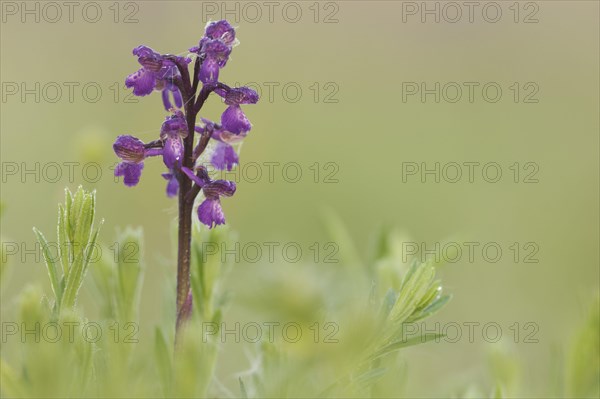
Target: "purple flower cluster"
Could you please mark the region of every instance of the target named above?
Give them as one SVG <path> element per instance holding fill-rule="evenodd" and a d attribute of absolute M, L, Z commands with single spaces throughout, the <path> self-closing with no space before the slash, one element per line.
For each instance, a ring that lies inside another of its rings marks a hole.
<path fill-rule="evenodd" d="M 219 72 L 226 64 L 234 46 L 237 42 L 234 28 L 225 20 L 207 23 L 204 35 L 197 46 L 190 48 L 192 58 L 158 53 L 146 46 L 139 46 L 132 50 L 142 68 L 128 76 L 125 81 L 126 86 L 132 89 L 135 96 L 145 96 L 155 91 L 160 91 L 165 109 L 170 113 L 162 124 L 159 139 L 146 143 L 135 137 L 128 135 L 119 136 L 112 147 L 121 161 L 115 169 L 115 175 L 123 177 L 125 185 L 134 186 L 139 182 L 146 157 L 161 156 L 167 169 L 162 175 L 167 181 L 166 193 L 169 197 L 180 196 L 186 201 L 192 201 L 201 190 L 205 199 L 198 208 L 198 219 L 209 227 L 225 223 L 219 197 L 234 195 L 236 187 L 233 182 L 221 180 L 211 180 L 205 167 L 196 167 L 197 159 L 204 153 L 210 141 L 212 150 L 210 161 L 213 167 L 219 170 L 230 170 L 239 163 L 238 155 L 232 145 L 242 141 L 253 127 L 241 108 L 241 104 L 256 104 L 259 98 L 255 91 L 247 87 L 232 88 L 218 81 Z M 227 107 L 221 116 L 219 123 L 204 118 L 196 125 L 197 116 L 205 101 L 212 91 L 221 97 Z M 191 78 L 187 67 L 194 60 L 194 72 Z"/>

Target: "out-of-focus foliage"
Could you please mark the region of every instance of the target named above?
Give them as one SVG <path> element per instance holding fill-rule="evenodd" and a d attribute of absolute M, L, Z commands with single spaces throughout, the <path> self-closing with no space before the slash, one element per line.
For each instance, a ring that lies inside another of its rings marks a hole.
<path fill-rule="evenodd" d="M 412 357 L 405 349 L 429 341 L 426 352 L 435 357 L 441 337 L 438 333 L 415 331 L 413 326 L 441 310 L 451 297 L 443 292 L 436 263 L 402 258 L 401 244 L 409 239 L 393 229 L 383 229 L 373 242 L 371 253 L 363 257 L 357 252 L 352 238 L 340 221 L 330 216 L 327 229 L 339 247 L 341 261 L 326 265 L 314 263 L 256 265 L 249 270 L 231 269 L 232 259 L 227 253 L 237 239 L 227 228 L 196 231 L 193 238 L 192 283 L 194 298 L 193 316 L 174 348 L 173 315 L 156 326 L 152 339 L 139 340 L 140 293 L 146 270 L 141 229 L 128 228 L 119 232 L 112 251 L 103 251 L 103 257 L 95 257 L 90 277 L 94 284 L 82 286 L 90 289 L 96 309 L 87 309 L 76 301 L 91 253 L 80 249 L 74 242 L 94 243 L 99 230 L 94 230 L 95 196 L 80 189 L 73 195 L 67 191 L 66 204 L 59 207 L 58 238 L 65 246 L 58 259 L 52 259 L 50 251 L 43 251 L 53 297 L 48 297 L 40 286 L 34 282 L 23 289 L 16 303 L 19 309 L 16 321 L 3 328 L 0 377 L 2 397 L 246 397 L 402 397 Z M 499 345 L 488 352 L 489 381 L 475 379 L 447 396 L 466 398 L 493 398 L 516 397 L 538 392 L 553 396 L 598 397 L 598 303 L 597 299 L 585 324 L 577 331 L 564 368 L 557 368 L 564 383 L 538 389 L 522 386 L 524 369 L 510 346 Z M 270 326 L 257 340 L 244 326 Z M 44 249 L 49 243 L 38 230 L 34 230 Z M 99 314 L 97 321 L 85 318 L 89 310 Z M 163 290 L 174 290 L 169 280 Z"/>
<path fill-rule="evenodd" d="M 8 259 L 7 254 L 5 251 L 5 238 L 0 235 L 0 288 L 5 278 L 6 273 L 8 264 Z M 1 222 L 4 211 L 5 206 L 3 202 L 0 201 L 0 220 Z"/>
<path fill-rule="evenodd" d="M 578 398 L 598 398 L 600 393 L 600 341 L 599 298 L 597 294 L 589 306 L 587 318 L 583 320 L 581 324 L 575 327 L 573 337 L 570 344 L 555 348 L 548 347 L 551 354 L 549 363 L 535 365 L 546 370 L 547 377 L 542 386 L 536 386 L 527 380 L 528 374 L 526 367 L 522 362 L 511 342 L 500 342 L 500 346 L 488 348 L 488 374 L 491 385 L 473 381 L 467 384 L 457 391 L 454 396 L 460 398 L 512 398 L 535 397 Z"/>
<path fill-rule="evenodd" d="M 421 334 L 410 328 L 417 322 L 431 316 L 445 305 L 450 296 L 442 294 L 441 282 L 435 278 L 436 268 L 432 262 L 403 261 L 399 249 L 405 238 L 395 230 L 383 229 L 374 244 L 372 253 L 363 257 L 358 254 L 355 243 L 341 221 L 331 214 L 326 214 L 326 227 L 332 241 L 339 245 L 338 263 L 296 265 L 278 264 L 268 268 L 257 267 L 256 277 L 262 282 L 262 288 L 257 292 L 250 289 L 239 294 L 249 308 L 262 310 L 265 321 L 283 326 L 287 323 L 298 322 L 301 331 L 308 334 L 296 342 L 281 338 L 281 332 L 275 330 L 275 337 L 264 336 L 250 357 L 250 368 L 240 374 L 240 394 L 250 397 L 364 397 L 399 396 L 404 385 L 403 377 L 406 371 L 397 355 L 405 348 L 441 338 L 436 334 Z"/>
<path fill-rule="evenodd" d="M 113 260 L 106 256 L 100 259 L 92 270 L 94 285 L 97 291 L 95 297 L 101 309 L 102 317 L 124 323 L 138 319 L 138 311 L 140 294 L 144 273 L 144 269 L 142 261 L 143 250 L 142 243 L 142 229 L 127 228 L 123 232 L 119 232 L 112 251 L 103 250 L 101 254 L 114 254 Z"/>
<path fill-rule="evenodd" d="M 583 397 L 596 398 L 600 397 L 600 296 L 596 296 L 590 309 L 588 317 L 585 323 L 576 334 L 572 342 L 567 364 L 568 364 L 566 385 L 568 390 L 567 394 L 573 397 Z"/>

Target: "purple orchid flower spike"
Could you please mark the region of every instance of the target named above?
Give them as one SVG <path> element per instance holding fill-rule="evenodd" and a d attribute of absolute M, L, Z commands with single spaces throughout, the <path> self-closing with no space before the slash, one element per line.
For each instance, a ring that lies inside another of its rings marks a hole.
<path fill-rule="evenodd" d="M 129 135 L 122 135 L 117 137 L 113 147 L 115 154 L 123 160 L 116 167 L 114 172 L 115 176 L 124 176 L 124 185 L 132 187 L 138 184 L 144 165 L 144 160 L 146 157 L 160 155 L 163 151 L 159 149 L 147 149 L 144 143 L 137 138 Z"/>
<path fill-rule="evenodd" d="M 183 103 L 180 91 L 174 83 L 177 79 L 182 79 L 177 65 L 187 65 L 191 60 L 187 58 L 181 57 L 168 58 L 158 53 L 146 46 L 138 46 L 133 50 L 133 54 L 138 57 L 138 61 L 143 67 L 126 78 L 125 82 L 126 88 L 133 88 L 133 94 L 137 96 L 145 96 L 151 94 L 154 90 L 161 91 L 164 106 L 167 111 L 172 107 L 169 97 L 169 93 L 172 93 L 173 99 L 177 107 L 181 107 Z"/>
<path fill-rule="evenodd" d="M 195 200 L 201 191 L 205 195 L 197 210 L 198 220 L 210 228 L 226 223 L 220 198 L 232 196 L 236 190 L 235 183 L 223 180 L 211 180 L 206 169 L 195 165 L 207 148 L 212 148 L 211 162 L 217 169 L 230 170 L 239 163 L 239 157 L 232 145 L 242 141 L 253 127 L 241 108 L 241 104 L 255 104 L 258 100 L 258 93 L 246 87 L 232 88 L 219 81 L 220 70 L 226 66 L 234 46 L 238 43 L 235 29 L 225 20 L 207 23 L 204 33 L 197 46 L 190 49 L 195 59 L 192 74 L 188 68 L 191 58 L 159 53 L 146 46 L 139 46 L 132 50 L 142 68 L 126 78 L 125 85 L 137 96 L 145 96 L 155 91 L 160 91 L 164 108 L 170 113 L 162 123 L 159 139 L 146 143 L 135 137 L 126 135 L 117 137 L 113 147 L 121 161 L 115 169 L 115 176 L 123 176 L 125 185 L 133 186 L 139 183 L 146 157 L 161 155 L 167 170 L 161 176 L 167 181 L 165 194 L 169 197 L 178 196 L 179 216 L 177 272 L 177 315 L 176 332 L 191 317 L 192 299 L 190 279 L 190 253 L 192 230 L 192 216 Z M 219 124 L 203 119 L 203 125 L 196 126 L 200 110 L 213 91 L 223 98 L 227 108 L 222 114 Z M 212 139 L 214 145 L 208 147 Z"/>

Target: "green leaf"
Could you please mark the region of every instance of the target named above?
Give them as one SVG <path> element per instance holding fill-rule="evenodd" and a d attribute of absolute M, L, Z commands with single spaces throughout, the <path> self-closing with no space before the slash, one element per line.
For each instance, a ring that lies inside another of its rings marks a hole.
<path fill-rule="evenodd" d="M 75 305 L 77 296 L 87 269 L 89 262 L 91 258 L 102 223 L 101 223 L 92 236 L 91 240 L 83 242 L 81 252 L 77 250 L 77 254 L 74 260 L 66 280 L 66 286 L 63 301 L 62 308 L 71 308 Z M 81 200 L 83 204 L 81 208 L 79 220 L 83 223 L 86 229 L 91 230 L 93 220 L 89 222 L 85 221 L 87 219 L 93 219 L 93 208 L 94 204 L 94 195 L 92 194 Z M 90 237 L 91 231 L 84 232 L 78 225 L 76 236 L 81 237 L 85 236 Z M 77 203 L 77 195 L 75 201 Z"/>
<path fill-rule="evenodd" d="M 389 288 L 382 302 L 380 310 L 380 315 L 382 319 L 387 319 L 387 318 L 396 302 L 396 298 L 397 298 L 396 294 L 393 289 Z"/>
<path fill-rule="evenodd" d="M 67 232 L 71 231 L 74 222 L 70 221 L 70 216 L 72 211 L 73 201 L 73 196 L 69 189 L 65 187 L 65 228 Z"/>
<path fill-rule="evenodd" d="M 159 374 L 163 388 L 164 394 L 166 396 L 170 396 L 172 379 L 172 365 L 171 354 L 169 350 L 169 345 L 167 345 L 164 335 L 158 326 L 155 331 L 155 353 Z"/>
<path fill-rule="evenodd" d="M 494 399 L 503 399 L 504 397 L 503 390 L 501 384 L 497 383 L 493 392 L 492 391 L 492 395 L 490 397 Z"/>
<path fill-rule="evenodd" d="M 600 342 L 598 338 L 600 335 L 600 298 L 596 295 L 588 312 L 589 313 L 583 325 L 578 328 L 571 344 L 570 351 L 567 363 L 566 377 L 568 390 L 568 396 L 575 397 L 600 397 L 600 358 L 597 353 L 600 353 Z"/>
<path fill-rule="evenodd" d="M 381 357 L 404 348 L 421 344 L 435 340 L 436 341 L 445 336 L 445 334 L 426 334 L 426 335 L 409 338 L 394 342 L 378 350 L 374 353 L 369 356 L 369 360 L 374 360 Z"/>
<path fill-rule="evenodd" d="M 50 309 L 48 306 L 48 301 L 44 294 L 42 288 L 36 285 L 27 284 L 21 293 L 19 301 L 20 302 L 19 307 L 21 322 L 26 323 L 26 325 L 32 325 L 38 322 L 42 322 L 50 319 Z"/>
<path fill-rule="evenodd" d="M 356 246 L 353 240 L 340 218 L 331 211 L 326 213 L 324 218 L 325 222 L 325 226 L 330 238 L 336 243 L 339 249 L 339 256 L 340 264 L 345 265 L 350 267 L 354 266 L 356 267 L 361 265 L 361 258 L 358 253 Z"/>
<path fill-rule="evenodd" d="M 432 283 L 427 292 L 418 303 L 417 308 L 418 310 L 425 308 L 431 304 L 437 297 L 441 296 L 442 287 L 441 286 L 441 282 L 438 280 Z"/>
<path fill-rule="evenodd" d="M 197 273 L 194 274 L 197 276 L 198 285 L 197 289 L 199 294 L 198 298 L 205 298 L 206 293 L 205 272 L 205 267 L 204 256 L 200 244 L 196 241 L 193 242 L 194 255 L 197 265 Z"/>
<path fill-rule="evenodd" d="M 355 378 L 353 382 L 359 386 L 359 389 L 364 389 L 373 384 L 378 380 L 385 375 L 387 369 L 382 367 L 374 368 L 360 374 Z"/>
<path fill-rule="evenodd" d="M 108 319 L 119 320 L 116 308 L 116 291 L 117 293 L 115 278 L 117 273 L 115 269 L 118 267 L 113 260 L 108 257 L 99 260 L 90 271 L 92 275 L 92 280 L 94 284 L 90 287 L 94 289 L 94 301 L 99 305 L 101 317 Z"/>
<path fill-rule="evenodd" d="M 118 239 L 118 264 L 116 269 L 118 285 L 117 300 L 117 304 L 119 308 L 119 316 L 122 322 L 127 322 L 134 321 L 137 317 L 143 272 L 142 262 L 140 258 L 142 252 L 141 248 L 142 244 L 142 233 L 140 229 L 136 230 L 130 228 L 120 233 Z"/>
<path fill-rule="evenodd" d="M 4 397 L 11 397 L 16 398 L 27 397 L 31 395 L 26 394 L 24 388 L 28 385 L 20 383 L 19 379 L 14 371 L 11 366 L 2 359 L 0 359 L 0 380 L 2 381 L 1 388 L 0 392 L 2 392 Z"/>
<path fill-rule="evenodd" d="M 90 239 L 94 218 L 94 193 L 85 195 L 84 196 L 75 227 L 74 240 L 74 244 L 76 247 L 76 253 L 84 253 L 87 249 L 87 245 Z"/>
<path fill-rule="evenodd" d="M 80 285 L 81 279 L 83 272 L 83 256 L 79 255 L 74 261 L 69 274 L 66 280 L 66 284 L 63 299 L 61 305 L 62 309 L 72 308 L 75 304 L 78 290 Z"/>
<path fill-rule="evenodd" d="M 72 202 L 70 205 L 68 214 L 69 218 L 69 222 L 68 231 L 70 235 L 70 241 L 75 242 L 76 225 L 80 215 L 83 201 L 84 199 L 84 190 L 80 185 L 74 196 L 72 196 Z M 68 199 L 66 204 L 69 204 Z"/>
<path fill-rule="evenodd" d="M 242 398 L 247 399 L 248 399 L 248 396 L 247 391 L 245 387 L 245 385 L 241 377 L 238 378 L 240 388 L 241 396 Z"/>
<path fill-rule="evenodd" d="M 390 319 L 396 323 L 400 323 L 406 320 L 413 312 L 428 290 L 435 276 L 435 271 L 433 267 L 426 263 L 420 265 L 411 267 L 401 286 L 400 293 L 396 302 L 390 313 Z"/>
<path fill-rule="evenodd" d="M 96 248 L 96 244 L 99 233 L 104 221 L 102 220 L 99 224 L 98 228 L 95 231 L 91 239 L 86 246 L 86 251 L 84 257 L 84 274 L 86 272 L 94 250 Z"/>
<path fill-rule="evenodd" d="M 56 302 L 60 304 L 62 297 L 62 289 L 59 278 L 57 273 L 57 269 L 56 264 L 49 250 L 48 242 L 42 233 L 38 229 L 34 227 L 33 230 L 39 242 L 42 247 L 42 251 L 50 280 L 51 286 L 55 296 Z"/>
<path fill-rule="evenodd" d="M 371 263 L 374 263 L 378 260 L 383 259 L 389 256 L 391 252 L 390 245 L 389 237 L 390 233 L 390 228 L 387 226 L 382 226 L 379 230 L 372 245 L 371 256 L 370 255 Z"/>
<path fill-rule="evenodd" d="M 70 266 L 70 255 L 71 257 L 70 248 L 70 242 L 68 241 L 67 222 L 66 211 L 62 204 L 59 204 L 58 218 L 57 229 L 57 233 L 60 259 L 64 276 L 68 275 Z"/>
<path fill-rule="evenodd" d="M 446 303 L 453 297 L 450 295 L 446 295 L 437 299 L 419 313 L 413 317 L 409 317 L 408 321 L 412 322 L 424 319 L 431 316 L 436 313 L 442 308 L 446 305 Z"/>

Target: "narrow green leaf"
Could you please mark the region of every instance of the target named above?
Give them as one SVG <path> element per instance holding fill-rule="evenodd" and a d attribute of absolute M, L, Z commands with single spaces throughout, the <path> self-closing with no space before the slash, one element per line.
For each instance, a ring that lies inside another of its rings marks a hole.
<path fill-rule="evenodd" d="M 496 399 L 502 399 L 504 398 L 503 391 L 501 384 L 497 383 L 492 393 L 491 398 Z"/>
<path fill-rule="evenodd" d="M 39 242 L 42 247 L 42 251 L 45 261 L 46 266 L 50 280 L 51 286 L 55 296 L 56 302 L 60 304 L 62 297 L 62 291 L 57 272 L 57 269 L 55 261 L 52 257 L 52 255 L 49 250 L 48 242 L 44 236 L 38 229 L 34 227 L 33 230 Z"/>
<path fill-rule="evenodd" d="M 403 278 L 403 284 L 411 278 L 413 274 L 417 271 L 422 264 L 420 263 L 415 259 L 414 259 L 411 264 L 407 272 Z"/>
<path fill-rule="evenodd" d="M 92 277 L 93 284 L 90 288 L 94 288 L 94 298 L 98 305 L 104 318 L 108 319 L 119 320 L 116 309 L 116 292 L 118 291 L 116 288 L 116 268 L 118 267 L 114 261 L 108 258 L 101 258 L 97 264 L 90 270 Z M 101 250 L 105 251 L 104 246 Z"/>
<path fill-rule="evenodd" d="M 81 276 L 83 272 L 83 254 L 78 254 L 71 266 L 71 268 L 66 280 L 64 294 L 61 306 L 61 309 L 71 309 L 75 304 L 77 293 L 81 280 Z"/>
<path fill-rule="evenodd" d="M 159 374 L 163 388 L 164 396 L 170 396 L 172 380 L 172 364 L 171 355 L 169 349 L 169 345 L 167 345 L 166 340 L 160 328 L 157 327 L 155 331 L 155 353 Z"/>
<path fill-rule="evenodd" d="M 25 392 L 23 388 L 30 385 L 21 383 L 18 378 L 11 366 L 2 359 L 0 359 L 0 380 L 2 381 L 1 388 L 2 396 L 5 397 L 21 398 L 31 396 Z"/>
<path fill-rule="evenodd" d="M 372 244 L 371 257 L 370 255 L 371 263 L 374 263 L 378 260 L 383 259 L 390 255 L 391 252 L 389 238 L 390 232 L 390 228 L 387 226 L 382 226 L 378 231 L 375 237 L 374 243 Z"/>
<path fill-rule="evenodd" d="M 361 260 L 355 244 L 349 233 L 340 218 L 331 211 L 325 214 L 325 226 L 332 241 L 337 244 L 339 251 L 339 256 L 340 264 L 350 266 L 360 266 Z"/>
<path fill-rule="evenodd" d="M 241 396 L 242 398 L 247 399 L 248 399 L 248 396 L 247 391 L 245 387 L 245 385 L 241 377 L 238 378 L 240 388 Z"/>
<path fill-rule="evenodd" d="M 96 248 L 96 244 L 99 233 L 102 226 L 104 222 L 104 220 L 102 220 L 99 224 L 98 228 L 95 231 L 92 237 L 92 238 L 86 246 L 86 249 L 84 261 L 84 275 L 87 270 L 90 261 L 94 250 Z"/>
<path fill-rule="evenodd" d="M 409 318 L 410 322 L 418 321 L 431 316 L 439 311 L 452 297 L 451 295 L 446 295 L 439 298 L 434 301 L 427 307 L 413 317 Z"/>
<path fill-rule="evenodd" d="M 65 188 L 65 214 L 67 218 L 65 221 L 67 231 L 69 228 L 70 230 L 71 224 L 69 218 L 71 214 L 73 201 L 74 200 L 73 196 L 71 192 L 68 188 Z"/>
<path fill-rule="evenodd" d="M 71 242 L 75 242 L 75 235 L 77 226 L 77 222 L 80 215 L 83 201 L 84 197 L 84 192 L 83 188 L 79 185 L 78 189 L 72 199 L 68 215 L 69 219 L 69 224 L 68 228 L 69 236 Z M 82 245 L 79 242 L 78 245 Z"/>
<path fill-rule="evenodd" d="M 359 386 L 359 389 L 364 389 L 371 385 L 381 378 L 386 373 L 387 369 L 382 367 L 374 368 L 367 371 L 359 375 L 355 378 L 353 382 Z"/>
<path fill-rule="evenodd" d="M 402 284 L 398 298 L 390 314 L 390 319 L 394 322 L 399 323 L 404 321 L 412 314 L 427 291 L 435 276 L 435 272 L 434 268 L 426 263 L 424 263 L 411 270 Z"/>
<path fill-rule="evenodd" d="M 421 344 L 434 340 L 438 340 L 446 335 L 444 334 L 426 334 L 426 335 L 409 338 L 394 342 L 378 350 L 369 356 L 369 360 L 373 360 L 404 348 Z"/>
<path fill-rule="evenodd" d="M 388 316 L 396 301 L 397 296 L 393 289 L 390 288 L 387 292 L 382 302 L 380 310 L 380 317 L 385 320 Z"/>
<path fill-rule="evenodd" d="M 93 348 L 94 344 L 85 340 L 80 343 L 78 369 L 79 376 L 76 381 L 83 387 L 88 382 L 93 371 Z"/>
<path fill-rule="evenodd" d="M 423 309 L 430 305 L 435 299 L 440 297 L 442 292 L 442 282 L 439 280 L 435 280 L 429 287 L 429 288 L 423 297 L 419 302 L 417 306 L 418 309 Z"/>
<path fill-rule="evenodd" d="M 89 195 L 85 195 L 83 199 L 80 211 L 76 221 L 74 237 L 74 243 L 76 247 L 76 253 L 82 253 L 87 250 L 87 246 L 90 239 L 92 229 L 94 213 L 93 206 L 94 203 L 93 196 Z"/>
<path fill-rule="evenodd" d="M 212 318 L 212 322 L 216 323 L 218 327 L 219 326 L 221 325 L 222 317 L 222 313 L 220 309 L 216 310 Z"/>
<path fill-rule="evenodd" d="M 125 322 L 137 320 L 137 311 L 139 304 L 139 299 L 143 277 L 143 269 L 140 257 L 142 252 L 141 248 L 142 244 L 142 235 L 141 230 L 128 229 L 119 234 L 118 243 L 119 253 L 118 264 L 116 269 L 117 273 L 118 287 L 118 298 L 117 302 L 120 309 L 119 314 L 121 320 Z"/>
<path fill-rule="evenodd" d="M 193 245 L 195 258 L 197 265 L 197 273 L 199 286 L 198 288 L 202 295 L 197 298 L 199 299 L 201 298 L 205 299 L 206 292 L 205 271 L 205 267 L 204 256 L 200 245 L 198 242 L 194 241 Z"/>
<path fill-rule="evenodd" d="M 78 292 L 80 288 L 92 254 L 102 223 L 95 232 L 85 251 L 77 255 L 77 256 L 71 267 L 71 270 L 67 278 L 65 292 L 63 298 L 63 309 L 70 309 L 75 305 Z"/>
<path fill-rule="evenodd" d="M 578 328 L 571 344 L 566 370 L 567 396 L 576 397 L 600 397 L 600 358 L 598 354 L 600 351 L 600 342 L 598 338 L 600 335 L 600 299 L 596 294 L 584 323 Z"/>
<path fill-rule="evenodd" d="M 68 238 L 65 208 L 62 204 L 59 204 L 57 231 L 60 258 L 63 272 L 63 275 L 67 276 L 69 271 L 71 256 L 70 249 L 70 243 L 68 240 Z"/>

